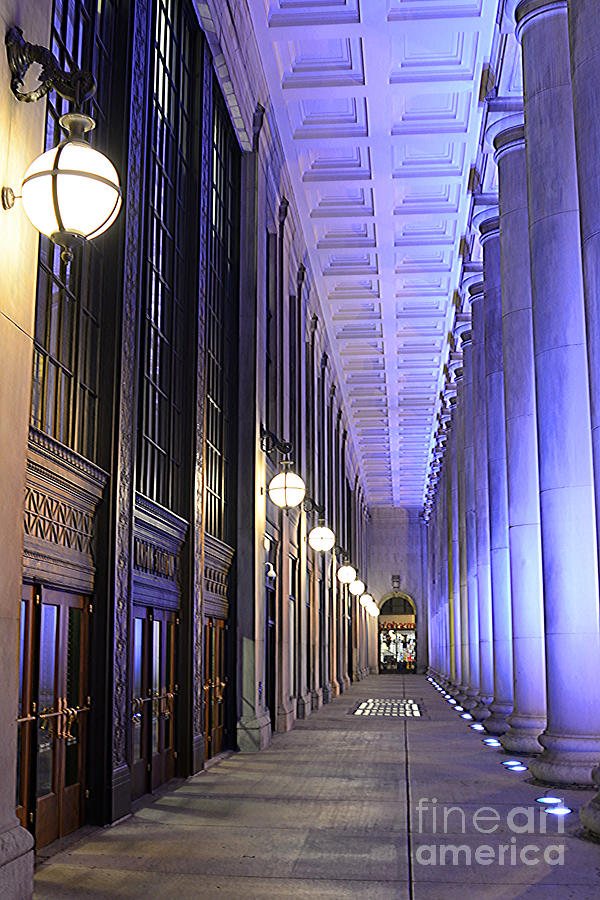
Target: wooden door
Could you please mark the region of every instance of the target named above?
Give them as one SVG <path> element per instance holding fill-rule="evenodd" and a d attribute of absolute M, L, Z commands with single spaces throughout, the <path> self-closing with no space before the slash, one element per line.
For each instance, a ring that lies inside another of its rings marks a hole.
<path fill-rule="evenodd" d="M 143 607 L 134 607 L 132 634 L 132 690 L 131 713 L 132 797 L 136 799 L 174 777 L 176 756 L 175 743 L 175 717 L 178 686 L 176 682 L 176 637 L 177 617 L 174 612 Z"/>
<path fill-rule="evenodd" d="M 77 829 L 83 823 L 84 809 L 86 740 L 91 700 L 87 693 L 88 623 L 90 606 L 88 597 L 43 588 L 38 586 L 24 586 L 21 609 L 21 635 L 18 746 L 17 814 L 22 824 L 34 833 L 38 848 Z"/>
<path fill-rule="evenodd" d="M 225 642 L 226 622 L 222 619 L 210 617 L 206 620 L 204 632 L 205 640 L 204 673 L 204 714 L 205 758 L 212 758 L 224 750 L 225 724 L 225 717 L 226 707 L 225 703 L 228 680 L 225 668 L 226 663 Z"/>

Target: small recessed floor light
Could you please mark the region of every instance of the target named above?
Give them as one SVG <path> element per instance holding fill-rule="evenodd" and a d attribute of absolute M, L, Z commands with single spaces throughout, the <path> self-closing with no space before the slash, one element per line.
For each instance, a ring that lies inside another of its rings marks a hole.
<path fill-rule="evenodd" d="M 550 806 L 552 807 L 547 807 L 543 810 L 548 814 L 552 814 L 558 816 L 565 816 L 573 811 L 565 806 Z"/>
<path fill-rule="evenodd" d="M 461 715 L 461 718 L 468 720 L 472 719 L 472 715 L 470 713 L 466 712 Z"/>
<path fill-rule="evenodd" d="M 455 699 L 451 698 L 449 700 L 448 698 L 448 703 L 452 705 L 454 705 L 458 702 Z"/>
<path fill-rule="evenodd" d="M 462 712 L 464 708 L 465 707 L 459 706 L 461 705 L 456 705 L 455 708 L 456 711 Z"/>
<path fill-rule="evenodd" d="M 523 765 L 515 765 L 517 766 L 513 766 L 507 767 L 509 771 L 526 771 L 528 767 Z"/>
<path fill-rule="evenodd" d="M 511 761 L 504 761 L 500 764 L 506 767 L 511 767 L 519 765 L 523 765 L 521 761 L 513 760 L 509 760 Z"/>
<path fill-rule="evenodd" d="M 482 731 L 484 730 L 484 726 L 479 723 L 475 723 L 470 725 L 470 728 L 477 731 Z"/>
<path fill-rule="evenodd" d="M 562 804 L 563 802 L 562 798 L 553 797 L 549 796 L 550 797 L 542 797 L 536 798 L 536 802 L 543 804 Z"/>
<path fill-rule="evenodd" d="M 501 743 L 495 738 L 486 738 L 481 741 L 487 746 L 493 747 L 497 747 L 501 746 Z"/>

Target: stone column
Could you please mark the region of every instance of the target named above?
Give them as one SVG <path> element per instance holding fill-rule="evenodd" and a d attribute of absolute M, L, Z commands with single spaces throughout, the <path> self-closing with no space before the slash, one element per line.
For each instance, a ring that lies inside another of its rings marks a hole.
<path fill-rule="evenodd" d="M 497 127 L 493 140 L 498 168 L 500 212 L 503 355 L 507 464 L 508 510 L 514 680 L 513 711 L 508 719 L 509 729 L 501 738 L 505 750 L 515 753 L 539 753 L 542 749 L 537 738 L 546 726 L 546 679 L 539 498 L 538 447 L 536 421 L 530 254 L 529 250 L 525 143 L 524 130 L 521 117 L 504 119 Z"/>
<path fill-rule="evenodd" d="M 467 698 L 462 705 L 471 710 L 477 703 L 480 695 L 479 628 L 477 564 L 476 522 L 475 499 L 474 458 L 472 341 L 472 335 L 469 330 L 462 333 L 462 342 L 464 369 L 464 438 L 463 457 L 464 475 L 466 568 L 468 603 L 467 613 L 468 617 L 469 673 L 467 693 Z"/>
<path fill-rule="evenodd" d="M 541 522 L 547 674 L 548 724 L 540 739 L 545 751 L 530 766 L 533 776 L 547 782 L 592 784 L 591 771 L 600 758 L 600 642 L 598 604 L 598 572 L 589 385 L 584 314 L 583 286 L 566 0 L 523 0 L 516 9 L 517 30 L 523 49 L 525 116 L 537 417 L 538 427 Z"/>
<path fill-rule="evenodd" d="M 478 221 L 484 257 L 485 364 L 486 396 L 487 415 L 486 420 L 488 460 L 488 473 L 493 635 L 494 647 L 494 699 L 491 708 L 492 715 L 485 728 L 491 733 L 500 735 L 509 729 L 506 720 L 513 707 L 513 668 L 508 509 L 502 326 L 502 302 L 499 223 L 498 209 L 494 208 L 490 217 L 489 212 Z"/>
<path fill-rule="evenodd" d="M 457 696 L 461 679 L 461 613 L 460 602 L 461 598 L 460 583 L 458 485 L 457 456 L 457 441 L 458 425 L 456 384 L 453 380 L 448 387 L 448 402 L 451 418 L 448 435 L 447 460 L 449 479 L 449 523 L 451 546 L 452 569 L 451 574 L 452 591 L 454 673 L 451 692 L 453 696 Z M 453 379 L 457 368 L 462 361 L 461 355 L 455 351 L 451 351 L 448 366 Z"/>
<path fill-rule="evenodd" d="M 593 462 L 594 460 L 596 511 L 600 510 L 600 205 L 600 171 L 598 165 L 598 155 L 600 144 L 600 27 L 598 4 L 593 0 L 570 0 L 569 10 L 572 86 L 574 108 L 584 282 L 584 294 L 587 325 L 587 345 L 590 385 Z M 580 812 L 581 821 L 596 834 L 600 834 L 600 794 Z M 594 782 L 600 787 L 600 767 L 593 771 Z"/>
<path fill-rule="evenodd" d="M 491 716 L 488 707 L 493 698 L 494 690 L 491 579 L 487 457 L 484 334 L 483 282 L 478 282 L 470 287 L 469 292 L 471 303 L 472 332 L 474 477 L 476 536 L 477 584 L 479 631 L 480 691 L 479 706 L 472 710 L 473 717 L 481 721 Z"/>
<path fill-rule="evenodd" d="M 461 677 L 457 699 L 463 702 L 466 698 L 469 679 L 468 598 L 466 555 L 465 481 L 464 469 L 464 371 L 462 367 L 456 370 L 457 396 L 457 479 L 458 509 L 458 539 L 460 582 L 460 605 L 461 627 L 460 637 Z"/>

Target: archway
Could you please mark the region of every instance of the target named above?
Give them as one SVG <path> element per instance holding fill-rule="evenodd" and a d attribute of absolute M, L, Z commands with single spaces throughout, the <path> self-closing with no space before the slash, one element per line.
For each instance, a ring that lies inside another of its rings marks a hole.
<path fill-rule="evenodd" d="M 380 601 L 380 613 L 378 621 L 378 660 L 380 673 L 404 673 L 416 671 L 417 625 L 416 604 L 408 594 L 397 593 L 387 595 Z"/>

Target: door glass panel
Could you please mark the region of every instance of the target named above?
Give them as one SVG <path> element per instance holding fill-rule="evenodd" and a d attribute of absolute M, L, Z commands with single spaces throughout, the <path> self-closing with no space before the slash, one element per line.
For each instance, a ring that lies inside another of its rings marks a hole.
<path fill-rule="evenodd" d="M 37 796 L 41 797 L 51 792 L 57 717 L 47 715 L 55 711 L 55 671 L 58 607 L 43 603 L 41 612 L 40 662 L 39 675 L 39 703 L 40 717 L 38 727 L 37 786 Z"/>
<path fill-rule="evenodd" d="M 18 717 L 23 716 L 24 665 L 27 606 L 26 600 L 21 600 L 20 620 L 19 663 L 19 686 L 18 709 Z M 21 757 L 23 744 L 22 741 L 22 732 L 25 725 L 21 724 L 17 727 L 17 767 L 16 790 L 16 806 L 22 805 L 24 801 L 22 788 Z"/>
<path fill-rule="evenodd" d="M 174 633 L 174 624 L 169 620 L 166 624 L 166 649 L 165 672 L 165 682 L 166 692 L 173 693 L 174 687 L 173 645 Z M 172 735 L 173 722 L 174 698 L 165 700 L 165 709 L 167 712 L 165 727 L 165 747 L 171 747 L 173 743 L 173 733 Z"/>
<path fill-rule="evenodd" d="M 82 609 L 70 607 L 68 611 L 67 645 L 66 701 L 68 709 L 78 709 L 81 705 L 81 673 Z M 68 786 L 79 782 L 79 758 L 80 716 L 71 714 L 67 718 L 65 733 L 65 785 Z"/>
<path fill-rule="evenodd" d="M 134 698 L 142 698 L 142 674 L 143 652 L 143 619 L 135 617 L 134 622 L 133 649 L 133 692 Z M 133 707 L 132 717 L 133 727 L 133 752 L 134 760 L 139 760 L 142 756 L 142 706 L 136 702 Z"/>
<path fill-rule="evenodd" d="M 154 621 L 153 626 L 152 663 L 152 690 L 154 697 L 160 696 L 161 629 L 162 622 L 158 621 Z M 159 749 L 159 719 L 160 701 L 152 699 L 152 752 L 157 753 Z"/>
<path fill-rule="evenodd" d="M 19 644 L 20 648 L 19 655 L 19 689 L 18 712 L 19 717 L 23 715 L 23 690 L 25 647 L 26 622 L 27 610 L 27 604 L 25 600 L 21 600 L 20 625 L 20 640 Z"/>

